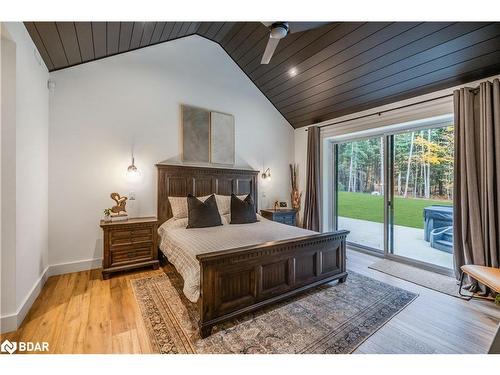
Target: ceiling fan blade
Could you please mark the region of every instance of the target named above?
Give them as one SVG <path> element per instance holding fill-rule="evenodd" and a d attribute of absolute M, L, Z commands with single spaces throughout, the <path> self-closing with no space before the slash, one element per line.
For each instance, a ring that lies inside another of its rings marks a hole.
<path fill-rule="evenodd" d="M 269 39 L 266 48 L 262 57 L 261 64 L 268 64 L 271 59 L 278 44 L 280 39 L 270 38 Z"/>
<path fill-rule="evenodd" d="M 289 32 L 291 33 L 295 33 L 313 29 L 329 24 L 331 22 L 288 22 L 289 28 L 290 28 Z"/>

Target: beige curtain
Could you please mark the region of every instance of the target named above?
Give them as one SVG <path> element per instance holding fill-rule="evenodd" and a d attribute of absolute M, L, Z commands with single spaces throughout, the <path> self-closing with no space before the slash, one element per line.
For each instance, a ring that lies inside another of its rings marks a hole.
<path fill-rule="evenodd" d="M 464 88 L 454 91 L 455 141 L 455 172 L 454 195 L 454 255 L 455 271 L 458 278 L 460 265 L 471 264 L 499 267 L 500 249 L 500 99 L 500 81 L 496 79 L 492 82 L 482 82 L 478 89 Z"/>
<path fill-rule="evenodd" d="M 316 126 L 308 127 L 307 159 L 307 170 L 306 191 L 304 213 L 303 227 L 315 231 L 320 231 L 320 128 Z"/>

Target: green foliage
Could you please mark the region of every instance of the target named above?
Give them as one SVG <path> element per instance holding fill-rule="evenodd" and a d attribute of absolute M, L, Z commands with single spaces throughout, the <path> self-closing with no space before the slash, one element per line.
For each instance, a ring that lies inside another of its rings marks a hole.
<path fill-rule="evenodd" d="M 111 209 L 109 208 L 107 208 L 103 210 L 104 215 L 106 216 L 110 216 L 111 212 Z"/>
<path fill-rule="evenodd" d="M 339 187 L 343 187 L 347 191 L 371 192 L 379 189 L 381 180 L 381 171 L 383 160 L 381 146 L 381 138 L 369 138 L 371 139 L 362 140 L 340 144 L 338 148 L 339 178 Z"/>
<path fill-rule="evenodd" d="M 453 126 L 407 132 L 394 135 L 394 186 L 396 195 L 404 195 L 406 190 L 407 195 L 416 198 L 427 198 L 452 199 L 453 183 L 453 145 L 454 139 Z M 383 193 L 383 153 L 381 136 L 372 138 L 343 143 L 338 145 L 338 191 L 369 193 L 375 192 Z"/>
<path fill-rule="evenodd" d="M 370 194 L 346 192 L 339 192 L 338 199 L 338 214 L 339 216 L 381 223 L 384 223 L 384 200 L 383 196 L 374 196 Z M 444 205 L 451 205 L 452 201 L 442 200 L 434 200 L 396 197 L 394 204 L 394 213 L 395 225 L 399 225 L 404 226 L 423 229 L 424 225 L 423 210 L 425 207 L 437 204 Z"/>

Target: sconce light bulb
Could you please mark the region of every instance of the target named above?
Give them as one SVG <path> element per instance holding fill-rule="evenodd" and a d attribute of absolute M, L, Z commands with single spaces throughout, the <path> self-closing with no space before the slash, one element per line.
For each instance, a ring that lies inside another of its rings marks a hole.
<path fill-rule="evenodd" d="M 128 166 L 127 171 L 127 179 L 131 182 L 135 182 L 139 180 L 140 178 L 140 173 L 136 166 L 135 167 L 134 158 L 132 158 L 132 164 Z"/>

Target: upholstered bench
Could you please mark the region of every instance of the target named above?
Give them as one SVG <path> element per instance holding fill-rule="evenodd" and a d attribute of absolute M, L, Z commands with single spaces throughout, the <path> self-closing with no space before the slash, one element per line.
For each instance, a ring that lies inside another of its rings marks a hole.
<path fill-rule="evenodd" d="M 476 265 L 465 265 L 461 267 L 461 271 L 462 271 L 459 289 L 459 295 L 464 295 L 460 292 L 462 291 L 463 282 L 465 273 L 479 282 L 487 286 L 491 289 L 497 293 L 500 293 L 500 268 L 489 267 Z M 497 301 L 499 299 L 497 295 Z"/>

